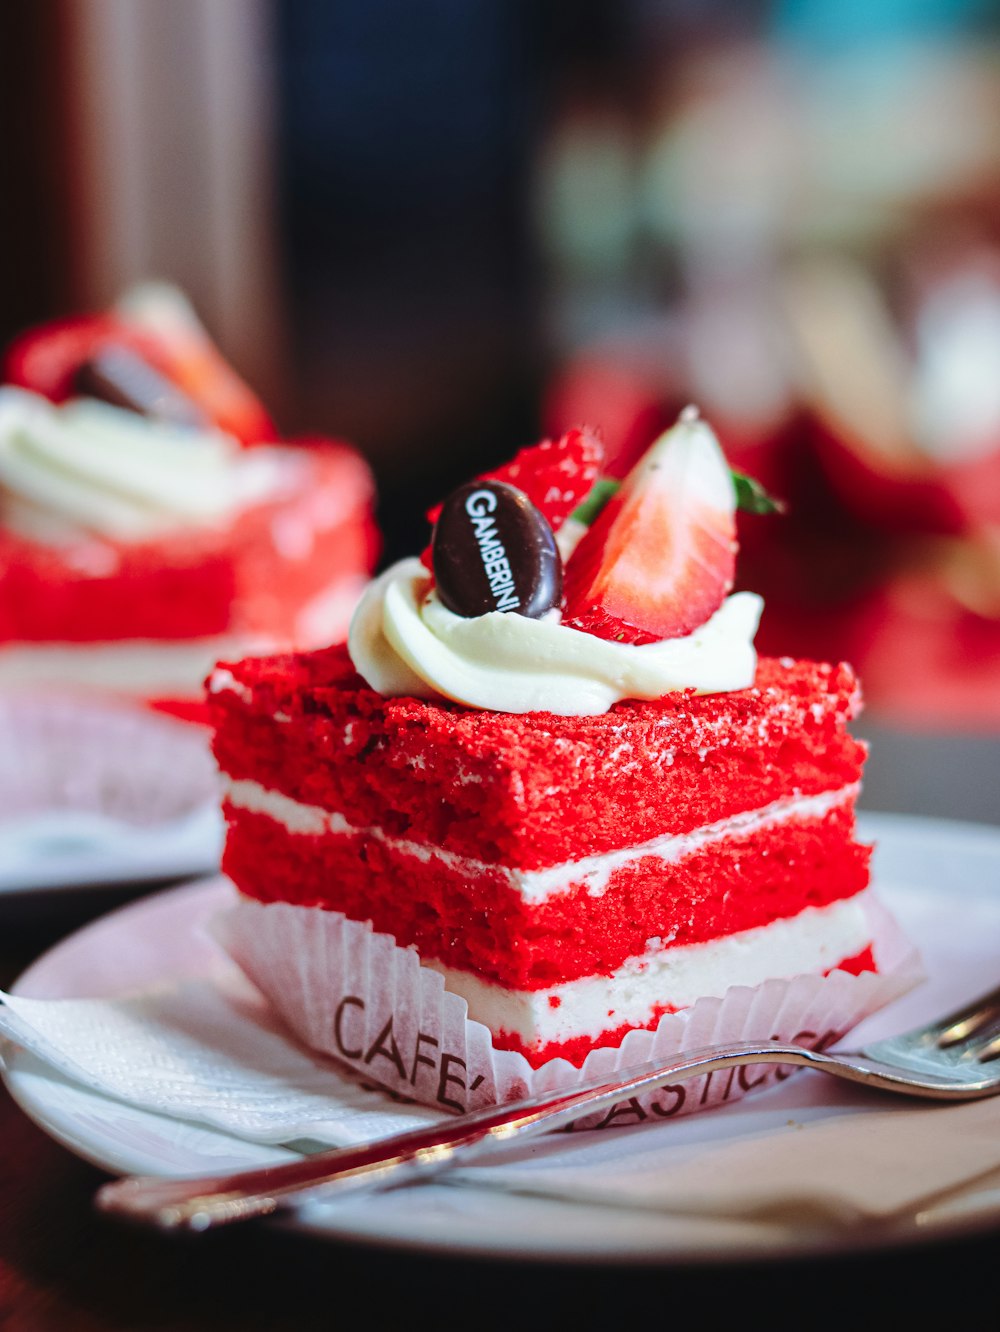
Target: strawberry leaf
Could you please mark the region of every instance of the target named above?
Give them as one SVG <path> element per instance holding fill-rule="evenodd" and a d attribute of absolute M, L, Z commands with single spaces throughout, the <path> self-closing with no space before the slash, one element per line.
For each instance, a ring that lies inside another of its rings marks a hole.
<path fill-rule="evenodd" d="M 737 508 L 745 512 L 763 515 L 786 512 L 786 506 L 784 502 L 770 495 L 758 481 L 731 468 L 731 474 L 736 494 Z"/>
<path fill-rule="evenodd" d="M 590 526 L 607 503 L 620 487 L 621 481 L 611 478 L 602 478 L 597 480 L 583 501 L 572 512 L 569 516 L 571 520 Z"/>
<path fill-rule="evenodd" d="M 787 507 L 784 502 L 772 496 L 758 481 L 734 469 L 730 469 L 736 495 L 737 508 L 745 512 L 760 514 L 784 513 Z M 591 526 L 607 503 L 620 488 L 622 482 L 613 478 L 601 478 L 594 485 L 584 500 L 570 515 L 570 519 L 587 526 Z"/>

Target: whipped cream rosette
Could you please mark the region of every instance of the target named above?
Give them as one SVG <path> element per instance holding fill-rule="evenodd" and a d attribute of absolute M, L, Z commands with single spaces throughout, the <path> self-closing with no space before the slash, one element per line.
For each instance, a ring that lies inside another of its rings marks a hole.
<path fill-rule="evenodd" d="M 471 706 L 513 713 L 544 711 L 566 715 L 600 714 L 623 699 L 656 699 L 671 691 L 690 689 L 705 695 L 749 686 L 757 663 L 752 641 L 763 605 L 753 592 L 731 595 L 703 626 L 680 638 L 642 646 L 604 640 L 562 625 L 557 619 L 508 618 L 502 610 L 467 619 L 448 610 L 438 598 L 432 578 L 418 559 L 403 560 L 377 578 L 365 593 L 353 618 L 349 642 L 352 658 L 361 675 L 381 693 L 446 698 Z"/>
<path fill-rule="evenodd" d="M 282 483 L 282 456 L 277 448 L 244 449 L 235 438 L 216 430 L 180 426 L 90 398 L 74 399 L 58 407 L 34 392 L 9 386 L 0 388 L 0 487 L 5 525 L 25 536 L 64 545 L 93 533 L 120 542 L 139 542 L 189 525 L 208 526 L 229 521 L 238 510 L 260 501 Z"/>

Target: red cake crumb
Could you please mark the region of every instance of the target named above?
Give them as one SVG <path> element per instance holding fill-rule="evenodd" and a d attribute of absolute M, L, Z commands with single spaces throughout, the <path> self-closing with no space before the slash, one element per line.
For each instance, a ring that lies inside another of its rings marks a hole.
<path fill-rule="evenodd" d="M 762 659 L 752 688 L 720 695 L 672 694 L 658 701 L 620 703 L 601 716 L 567 717 L 544 713 L 498 714 L 409 698 L 383 698 L 356 676 L 344 646 L 327 651 L 226 663 L 216 678 L 210 706 L 218 763 L 231 778 L 252 780 L 307 805 L 342 813 L 354 827 L 370 827 L 479 860 L 530 870 L 696 828 L 785 798 L 839 789 L 859 781 L 866 750 L 844 727 L 858 706 L 858 685 L 850 666 Z"/>

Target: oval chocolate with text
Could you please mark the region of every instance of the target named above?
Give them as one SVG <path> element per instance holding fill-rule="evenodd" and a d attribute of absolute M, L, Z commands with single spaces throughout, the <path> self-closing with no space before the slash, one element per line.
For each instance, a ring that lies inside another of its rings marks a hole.
<path fill-rule="evenodd" d="M 508 484 L 495 481 L 476 481 L 460 486 L 445 500 L 435 527 L 432 544 L 433 567 L 438 595 L 443 604 L 456 614 L 468 619 L 494 611 L 515 613 L 537 619 L 560 603 L 562 592 L 562 563 L 550 524 L 523 492 Z"/>

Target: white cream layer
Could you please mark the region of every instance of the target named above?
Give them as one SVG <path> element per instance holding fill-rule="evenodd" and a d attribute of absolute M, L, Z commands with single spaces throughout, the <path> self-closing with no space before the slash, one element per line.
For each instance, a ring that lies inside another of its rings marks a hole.
<path fill-rule="evenodd" d="M 389 835 L 379 828 L 354 826 L 341 814 L 302 803 L 253 781 L 227 779 L 222 794 L 234 808 L 268 816 L 291 834 L 322 835 L 363 835 L 380 841 L 397 854 L 416 858 L 424 863 L 435 861 L 468 877 L 485 874 L 505 879 L 511 891 L 526 903 L 539 903 L 584 882 L 590 895 L 597 897 L 604 893 L 615 871 L 647 857 L 671 864 L 725 838 L 749 836 L 761 830 L 794 821 L 815 820 L 856 798 L 858 787 L 854 784 L 818 795 L 793 797 L 707 825 L 686 834 L 661 836 L 632 847 L 569 861 L 541 870 L 530 871 L 494 865 L 410 840 Z"/>
<path fill-rule="evenodd" d="M 802 974 L 820 974 L 869 947 L 874 933 L 866 908 L 867 892 L 822 908 L 808 907 L 797 916 L 702 944 L 661 948 L 661 940 L 649 939 L 645 956 L 631 959 L 610 976 L 594 976 L 539 990 L 511 990 L 422 958 L 423 963 L 443 976 L 446 988 L 467 1000 L 470 1018 L 517 1037 L 528 1046 L 595 1036 L 623 1025 L 641 1026 L 649 1022 L 658 1010 L 687 1008 L 702 996 L 721 996 L 732 986 L 757 986 L 770 979 L 786 980 Z"/>

